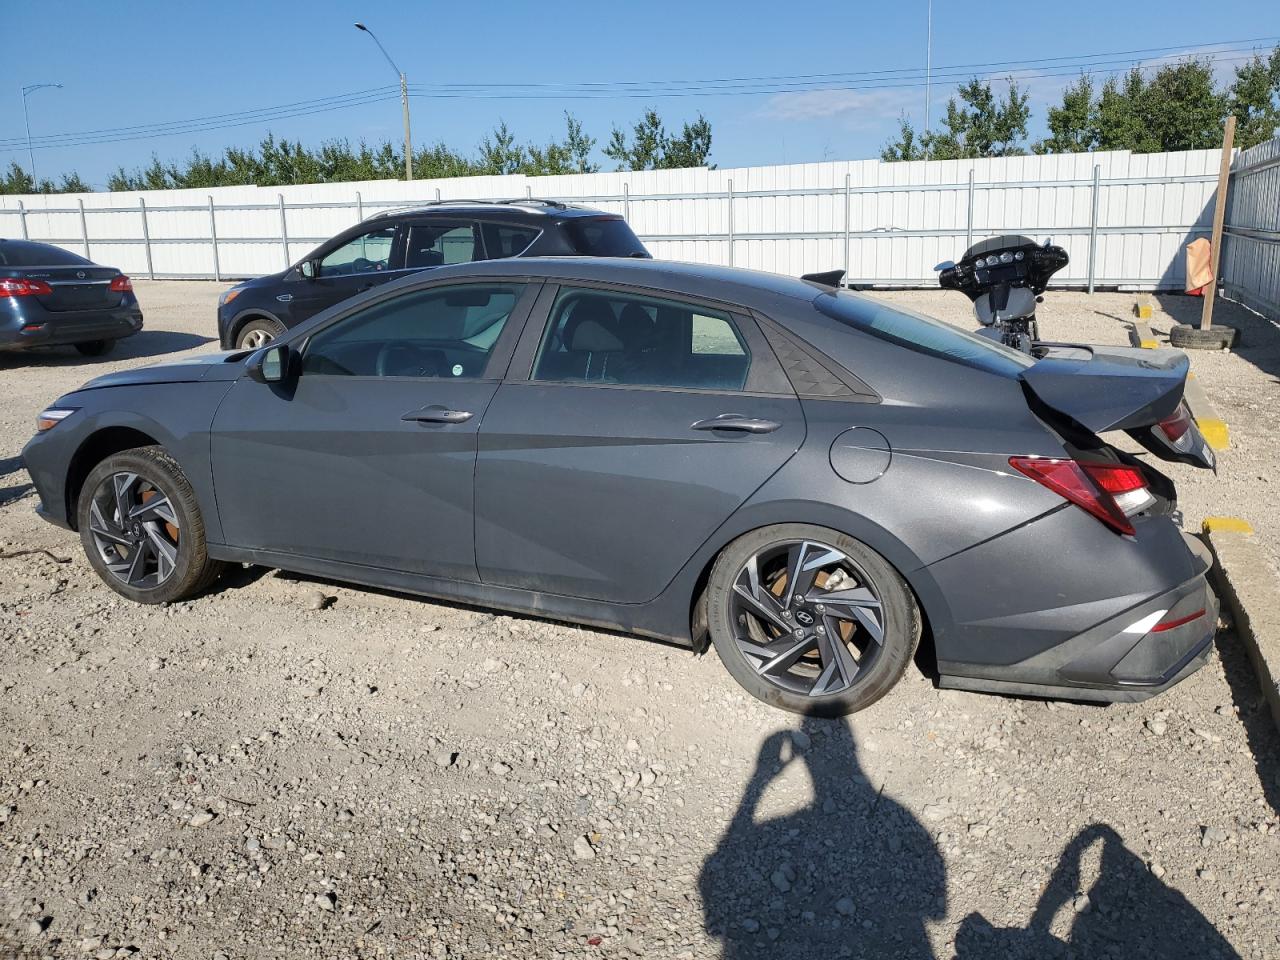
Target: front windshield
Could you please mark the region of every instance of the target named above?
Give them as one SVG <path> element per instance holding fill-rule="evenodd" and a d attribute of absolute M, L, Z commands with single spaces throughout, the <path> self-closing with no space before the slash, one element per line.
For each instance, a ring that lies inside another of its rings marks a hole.
<path fill-rule="evenodd" d="M 941 321 L 866 297 L 842 291 L 821 294 L 813 302 L 815 307 L 825 315 L 876 337 L 896 343 L 911 350 L 1013 378 L 1036 361 L 1032 358 L 1008 346 L 963 330 Z"/>
<path fill-rule="evenodd" d="M 1020 247 L 1035 246 L 1036 242 L 1031 238 L 1023 235 L 1007 234 L 981 240 L 967 249 L 961 259 L 967 260 L 979 254 L 985 254 L 991 251 Z"/>

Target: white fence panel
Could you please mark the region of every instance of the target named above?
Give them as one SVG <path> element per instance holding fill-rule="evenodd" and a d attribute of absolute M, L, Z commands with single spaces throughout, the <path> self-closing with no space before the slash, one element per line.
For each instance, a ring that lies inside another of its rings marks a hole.
<path fill-rule="evenodd" d="M 1221 267 L 1226 295 L 1240 301 L 1275 320 L 1280 320 L 1280 137 L 1239 153 L 1232 164 L 1231 186 L 1225 220 Z"/>
<path fill-rule="evenodd" d="M 855 285 L 933 286 L 937 262 L 957 258 L 970 243 L 996 233 L 1015 232 L 1063 244 L 1073 261 L 1056 279 L 1061 285 L 1172 288 L 1182 286 L 1182 245 L 1208 229 L 1217 151 L 1135 156 L 1122 152 L 887 164 L 872 160 L 742 168 L 615 172 L 532 178 L 521 175 L 430 180 L 349 183 L 0 198 L 0 235 L 45 240 L 118 266 L 136 276 L 237 278 L 279 271 L 332 235 L 381 209 L 453 198 L 493 199 L 531 196 L 583 202 L 625 216 L 653 253 L 662 258 L 744 266 L 793 275 L 845 267 Z"/>

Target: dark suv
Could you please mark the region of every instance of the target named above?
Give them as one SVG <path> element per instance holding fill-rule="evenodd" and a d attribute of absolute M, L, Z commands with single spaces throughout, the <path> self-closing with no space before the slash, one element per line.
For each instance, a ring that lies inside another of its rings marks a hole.
<path fill-rule="evenodd" d="M 444 265 L 513 257 L 550 256 L 647 257 L 651 256 L 622 217 L 593 209 L 548 200 L 523 199 L 506 201 L 457 200 L 436 202 L 376 214 L 332 238 L 285 271 L 239 283 L 219 298 L 218 315 L 219 338 L 223 349 L 254 349 L 333 304 L 404 274 Z"/>

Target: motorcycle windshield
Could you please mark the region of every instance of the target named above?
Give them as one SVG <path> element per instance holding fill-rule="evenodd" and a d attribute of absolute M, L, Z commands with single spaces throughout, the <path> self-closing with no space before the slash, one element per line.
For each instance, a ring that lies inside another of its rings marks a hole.
<path fill-rule="evenodd" d="M 1036 242 L 1032 239 L 1023 235 L 1007 234 L 989 238 L 978 242 L 967 249 L 961 259 L 965 260 L 994 251 L 1027 246 L 1035 246 Z"/>

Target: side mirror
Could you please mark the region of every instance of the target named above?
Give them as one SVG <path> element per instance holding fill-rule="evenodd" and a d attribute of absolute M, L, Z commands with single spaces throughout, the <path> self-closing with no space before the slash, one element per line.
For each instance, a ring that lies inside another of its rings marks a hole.
<path fill-rule="evenodd" d="M 281 344 L 263 349 L 251 359 L 247 371 L 250 378 L 261 383 L 281 383 L 289 378 L 292 361 L 292 353 L 287 345 Z"/>
<path fill-rule="evenodd" d="M 315 279 L 318 274 L 318 262 L 314 260 L 307 260 L 300 263 L 298 268 L 300 274 L 304 279 L 311 280 Z"/>

